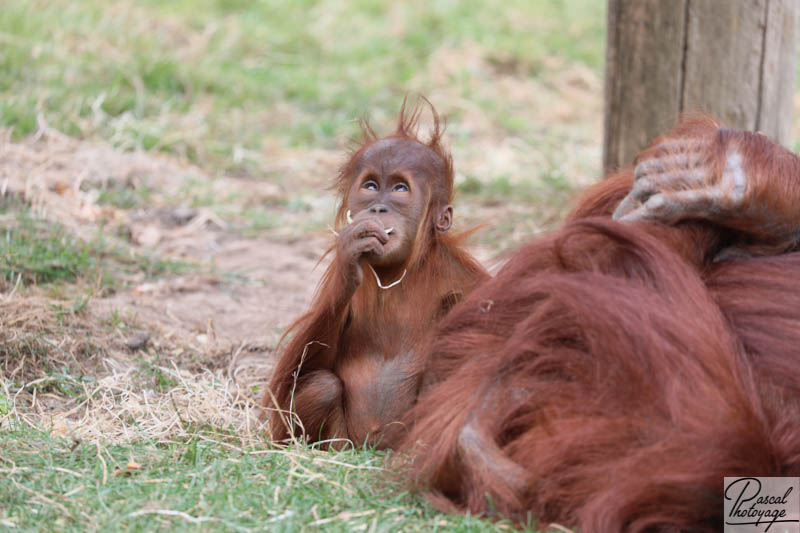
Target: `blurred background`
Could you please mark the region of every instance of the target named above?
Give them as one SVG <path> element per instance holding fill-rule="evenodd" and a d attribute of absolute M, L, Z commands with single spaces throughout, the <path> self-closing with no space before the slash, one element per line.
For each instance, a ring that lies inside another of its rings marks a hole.
<path fill-rule="evenodd" d="M 4 0 L 0 15 L 0 179 L 7 237 L 0 258 L 0 279 L 6 287 L 45 287 L 54 298 L 82 298 L 104 309 L 129 309 L 141 320 L 164 320 L 163 305 L 174 326 L 191 338 L 214 320 L 219 338 L 260 338 L 271 350 L 288 322 L 306 308 L 321 271 L 314 266 L 331 242 L 335 197 L 329 186 L 359 134 L 358 120 L 367 118 L 379 134 L 391 132 L 404 97 L 426 96 L 447 121 L 446 140 L 456 160 L 456 228 L 482 227 L 471 240 L 475 254 L 491 265 L 495 257 L 561 220 L 577 190 L 601 177 L 603 82 L 606 5 L 596 0 L 390 2 L 380 1 L 216 1 Z"/>
<path fill-rule="evenodd" d="M 561 190 L 596 179 L 600 166 L 605 4 L 597 0 L 390 2 L 368 0 L 352 2 L 193 1 L 149 2 L 6 0 L 0 13 L 0 123 L 16 141 L 36 133 L 42 123 L 74 139 L 105 139 L 115 150 L 166 153 L 201 167 L 212 178 L 223 175 L 262 180 L 277 186 L 273 205 L 250 205 L 240 214 L 246 230 L 262 233 L 286 226 L 285 211 L 306 211 L 301 231 L 323 227 L 331 218 L 330 195 L 319 187 L 328 183 L 350 139 L 358 133 L 355 120 L 366 115 L 380 132 L 389 132 L 404 95 L 426 95 L 449 122 L 447 138 L 455 156 L 460 193 L 458 212 L 469 215 L 477 205 L 502 201 L 507 215 L 496 219 L 482 241 L 506 249 L 555 215 L 566 197 Z M 137 183 L 132 191 L 104 190 L 101 203 L 130 203 L 153 196 Z M 209 203 L 200 190 L 183 198 L 192 204 Z M 224 204 L 212 208 L 226 217 Z M 469 221 L 486 219 L 477 212 Z"/>
<path fill-rule="evenodd" d="M 508 524 L 436 513 L 419 499 L 374 480 L 385 456 L 370 450 L 341 451 L 331 462 L 307 447 L 278 453 L 265 444 L 256 403 L 274 361 L 278 339 L 292 319 L 307 308 L 324 265 L 317 264 L 332 240 L 335 197 L 329 187 L 359 132 L 357 120 L 366 116 L 379 134 L 391 133 L 404 96 L 426 95 L 449 125 L 445 136 L 456 164 L 455 224 L 462 229 L 483 224 L 470 240 L 473 252 L 491 268 L 502 254 L 559 222 L 579 190 L 602 177 L 606 2 L 599 0 L 288 1 L 284 0 L 0 0 L 0 461 L 0 512 L 0 526 L 42 530 L 176 530 L 193 521 L 205 530 L 254 530 L 273 522 L 288 531 L 319 524 L 343 530 L 504 530 Z"/>

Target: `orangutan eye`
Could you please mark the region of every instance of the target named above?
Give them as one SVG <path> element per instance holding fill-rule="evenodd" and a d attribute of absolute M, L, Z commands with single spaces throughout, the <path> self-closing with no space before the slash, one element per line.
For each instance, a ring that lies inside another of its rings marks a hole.
<path fill-rule="evenodd" d="M 378 191 L 379 188 L 377 183 L 373 180 L 367 180 L 367 181 L 363 183 L 362 188 L 373 191 Z"/>
<path fill-rule="evenodd" d="M 392 192 L 409 192 L 409 188 L 407 184 L 402 182 L 394 185 L 392 189 Z"/>

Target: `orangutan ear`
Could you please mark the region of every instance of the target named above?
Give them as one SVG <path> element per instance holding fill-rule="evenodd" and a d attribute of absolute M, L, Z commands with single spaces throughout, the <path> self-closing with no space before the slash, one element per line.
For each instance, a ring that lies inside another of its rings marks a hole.
<path fill-rule="evenodd" d="M 438 233 L 445 233 L 452 227 L 453 219 L 453 208 L 451 205 L 447 205 L 442 208 L 437 217 L 435 224 L 435 228 Z"/>

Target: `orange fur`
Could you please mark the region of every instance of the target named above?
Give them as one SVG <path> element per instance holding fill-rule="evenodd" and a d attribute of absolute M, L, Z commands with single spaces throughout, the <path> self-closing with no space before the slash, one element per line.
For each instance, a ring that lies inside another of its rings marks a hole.
<path fill-rule="evenodd" d="M 508 516 L 523 523 L 532 515 L 541 523 L 558 522 L 585 532 L 721 530 L 724 475 L 800 476 L 800 295 L 796 280 L 800 275 L 800 254 L 713 262 L 720 250 L 746 235 L 770 240 L 770 230 L 743 219 L 706 222 L 683 222 L 674 227 L 644 222 L 620 223 L 608 218 L 631 187 L 632 169 L 627 169 L 590 189 L 563 228 L 518 250 L 496 277 L 476 290 L 444 319 L 431 346 L 425 373 L 432 384 L 406 418 L 411 431 L 399 446 L 398 462 L 414 487 L 424 492 L 438 508 Z M 715 122 L 703 118 L 686 121 L 667 136 L 689 140 L 708 134 L 715 138 L 710 156 L 723 154 L 733 142 L 742 151 L 750 182 L 748 202 L 765 197 L 777 223 L 796 228 L 799 171 L 798 158 L 760 136 L 718 129 Z"/>
<path fill-rule="evenodd" d="M 368 438 L 387 447 L 401 428 L 400 420 L 416 399 L 427 347 L 433 327 L 455 302 L 488 277 L 484 268 L 462 248 L 463 236 L 434 232 L 435 215 L 453 199 L 453 162 L 441 143 L 443 130 L 436 112 L 430 138 L 425 142 L 416 135 L 420 109 L 408 111 L 404 104 L 396 131 L 387 138 L 409 140 L 422 145 L 442 163 L 442 174 L 425 187 L 425 209 L 415 235 L 413 249 L 402 268 L 394 270 L 382 283 L 391 282 L 406 270 L 402 283 L 388 290 L 379 290 L 370 272 L 365 270 L 363 281 L 351 297 L 347 292 L 346 274 L 335 257 L 325 273 L 310 310 L 289 328 L 290 337 L 274 372 L 264 404 L 272 409 L 271 426 L 273 438 L 279 440 L 303 434 L 311 441 L 338 438 L 361 442 Z M 350 191 L 358 161 L 368 148 L 380 140 L 369 126 L 364 126 L 364 144 L 354 152 L 337 177 L 335 185 L 342 201 L 336 220 L 337 230 L 344 225 Z"/>

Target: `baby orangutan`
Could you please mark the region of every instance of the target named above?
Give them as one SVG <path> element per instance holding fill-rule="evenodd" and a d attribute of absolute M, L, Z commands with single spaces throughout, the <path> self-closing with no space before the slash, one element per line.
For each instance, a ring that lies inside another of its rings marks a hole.
<path fill-rule="evenodd" d="M 414 403 L 420 388 L 426 350 L 436 324 L 455 303 L 489 276 L 480 264 L 461 247 L 461 239 L 448 233 L 452 223 L 453 170 L 451 157 L 441 145 L 442 127 L 434 109 L 430 139 L 425 143 L 416 136 L 420 110 L 407 111 L 403 105 L 395 133 L 379 140 L 371 128 L 364 127 L 365 141 L 342 168 L 336 182 L 341 202 L 336 219 L 338 238 L 331 250 L 335 254 L 322 280 L 310 310 L 289 327 L 290 338 L 275 369 L 263 404 L 270 410 L 270 427 L 275 441 L 303 435 L 310 441 L 330 441 L 335 447 L 348 439 L 356 444 L 368 442 L 387 448 L 404 431 L 399 421 Z"/>

